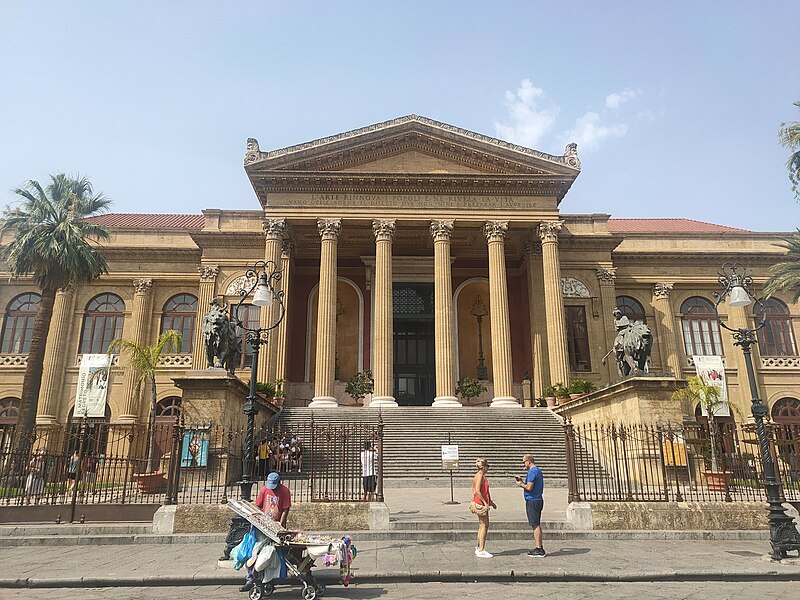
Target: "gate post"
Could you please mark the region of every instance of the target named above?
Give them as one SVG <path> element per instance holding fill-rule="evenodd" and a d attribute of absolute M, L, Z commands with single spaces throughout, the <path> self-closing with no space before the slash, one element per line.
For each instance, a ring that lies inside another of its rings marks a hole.
<path fill-rule="evenodd" d="M 582 500 L 578 491 L 576 468 L 576 462 L 574 448 L 574 431 L 571 419 L 567 418 L 564 424 L 564 429 L 566 444 L 567 474 L 568 480 L 568 502 L 578 502 Z"/>

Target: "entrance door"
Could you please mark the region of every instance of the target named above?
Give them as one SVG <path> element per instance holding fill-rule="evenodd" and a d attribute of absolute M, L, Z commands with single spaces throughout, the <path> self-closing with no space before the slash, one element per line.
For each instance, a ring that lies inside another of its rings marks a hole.
<path fill-rule="evenodd" d="M 403 283 L 393 285 L 394 339 L 394 397 L 400 406 L 415 406 L 432 405 L 435 393 L 434 318 L 434 291 L 433 284 L 423 283 Z"/>

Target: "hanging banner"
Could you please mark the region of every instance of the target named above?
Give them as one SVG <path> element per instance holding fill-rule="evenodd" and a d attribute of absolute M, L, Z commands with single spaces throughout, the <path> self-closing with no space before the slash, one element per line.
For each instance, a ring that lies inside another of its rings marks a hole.
<path fill-rule="evenodd" d="M 693 356 L 697 376 L 703 380 L 708 385 L 713 385 L 720 388 L 720 404 L 714 411 L 714 416 L 730 416 L 730 409 L 728 403 L 727 389 L 725 377 L 725 370 L 722 356 Z M 701 407 L 702 416 L 708 416 L 708 412 L 705 407 Z"/>
<path fill-rule="evenodd" d="M 75 406 L 73 413 L 75 417 L 105 417 L 107 393 L 110 371 L 113 356 L 106 354 L 83 354 L 80 365 Z"/>

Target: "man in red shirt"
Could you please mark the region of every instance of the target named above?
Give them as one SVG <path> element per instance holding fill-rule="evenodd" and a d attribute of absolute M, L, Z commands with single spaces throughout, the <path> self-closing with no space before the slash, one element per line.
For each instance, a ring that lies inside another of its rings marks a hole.
<path fill-rule="evenodd" d="M 289 510 L 291 507 L 291 493 L 289 489 L 280 482 L 280 474 L 276 472 L 271 472 L 267 477 L 265 485 L 260 490 L 256 500 L 256 504 L 259 509 L 268 514 L 276 521 L 280 523 L 282 527 L 286 528 Z"/>

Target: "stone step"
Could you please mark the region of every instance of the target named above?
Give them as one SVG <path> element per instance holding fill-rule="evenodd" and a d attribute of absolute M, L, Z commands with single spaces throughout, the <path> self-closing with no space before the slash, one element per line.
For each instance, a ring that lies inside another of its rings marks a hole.
<path fill-rule="evenodd" d="M 139 523 L 122 523 L 94 524 L 64 523 L 58 524 L 54 523 L 46 524 L 12 524 L 0 526 L 0 538 L 7 537 L 44 537 L 72 535 L 77 536 L 108 535 L 120 536 L 131 535 L 151 534 L 153 530 L 152 522 L 143 522 Z"/>

